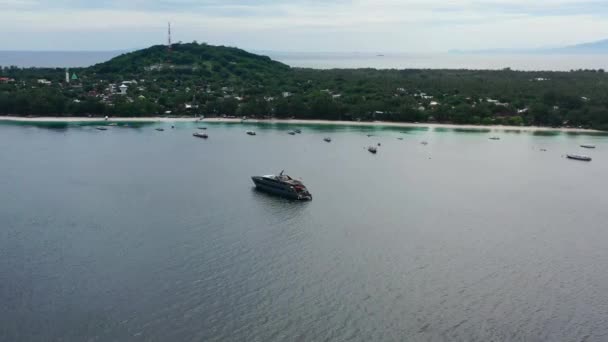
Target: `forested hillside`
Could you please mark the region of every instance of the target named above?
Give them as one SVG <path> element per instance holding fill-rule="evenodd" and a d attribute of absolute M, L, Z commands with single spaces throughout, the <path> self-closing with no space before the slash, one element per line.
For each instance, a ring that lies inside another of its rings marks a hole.
<path fill-rule="evenodd" d="M 454 70 L 395 70 L 349 69 L 321 70 L 291 68 L 279 62 L 235 48 L 210 46 L 206 44 L 175 44 L 170 51 L 166 46 L 157 46 L 123 55 L 89 68 L 70 70 L 68 83 L 64 69 L 50 69 L 3 67 L 0 71 L 0 115 L 47 115 L 70 116 L 96 115 L 137 116 L 175 115 L 233 116 L 357 120 L 374 120 L 424 122 L 446 122 L 468 124 L 500 124 L 589 127 L 608 129 L 608 77 L 603 70 L 579 70 L 568 72 L 541 72 Z"/>

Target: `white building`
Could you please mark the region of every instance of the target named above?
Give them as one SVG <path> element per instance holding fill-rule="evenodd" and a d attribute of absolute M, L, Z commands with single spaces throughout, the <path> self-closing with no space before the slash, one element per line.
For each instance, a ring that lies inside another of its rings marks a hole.
<path fill-rule="evenodd" d="M 123 84 L 119 86 L 120 94 L 121 95 L 125 95 L 127 94 L 128 86 L 124 84 Z"/>

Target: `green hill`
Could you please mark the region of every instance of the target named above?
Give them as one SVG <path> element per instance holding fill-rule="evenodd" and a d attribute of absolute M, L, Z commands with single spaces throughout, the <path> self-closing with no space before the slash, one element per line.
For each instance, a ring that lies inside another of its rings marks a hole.
<path fill-rule="evenodd" d="M 273 60 L 266 56 L 257 55 L 237 48 L 194 43 L 186 43 L 182 44 L 174 44 L 170 52 L 165 45 L 158 45 L 121 55 L 103 63 L 90 67 L 89 71 L 100 74 L 121 74 L 125 75 L 155 72 L 167 72 L 189 74 L 201 74 L 205 76 L 211 76 L 247 78 L 251 76 L 272 76 L 290 70 L 289 66 Z"/>

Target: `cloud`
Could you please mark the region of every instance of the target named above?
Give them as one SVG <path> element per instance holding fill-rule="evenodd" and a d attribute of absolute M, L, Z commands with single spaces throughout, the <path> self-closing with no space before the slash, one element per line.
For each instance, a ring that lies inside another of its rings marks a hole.
<path fill-rule="evenodd" d="M 608 10 L 602 0 L 538 0 L 533 2 L 526 0 L 319 0 L 263 0 L 259 1 L 215 0 L 122 0 L 77 1 L 73 0 L 0 0 L 0 29 L 11 34 L 0 36 L 2 46 L 35 47 L 45 44 L 45 40 L 61 38 L 56 46 L 79 44 L 82 49 L 105 49 L 139 47 L 162 42 L 167 21 L 173 22 L 176 40 L 195 40 L 236 45 L 252 49 L 295 50 L 374 51 L 406 51 L 447 50 L 455 48 L 479 48 L 553 46 L 600 39 L 608 36 Z M 83 41 L 87 34 L 91 39 Z"/>

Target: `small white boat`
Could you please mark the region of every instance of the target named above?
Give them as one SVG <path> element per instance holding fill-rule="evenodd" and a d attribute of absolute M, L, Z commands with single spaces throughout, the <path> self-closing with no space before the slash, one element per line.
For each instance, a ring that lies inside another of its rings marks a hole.
<path fill-rule="evenodd" d="M 97 127 L 96 128 L 96 129 L 101 131 L 105 131 L 108 129 L 105 127 L 99 126 Z"/>
<path fill-rule="evenodd" d="M 329 143 L 330 142 L 332 141 L 331 138 L 327 137 L 323 139 L 324 141 Z"/>
<path fill-rule="evenodd" d="M 376 154 L 377 152 L 377 148 L 373 146 L 369 146 L 368 149 L 369 152 L 373 154 Z"/>
<path fill-rule="evenodd" d="M 573 154 L 569 154 L 568 153 L 567 158 L 576 160 L 585 161 L 592 161 L 592 158 L 588 156 L 584 155 Z"/>
<path fill-rule="evenodd" d="M 162 128 L 157 128 L 154 130 L 162 132 L 163 131 L 165 130 Z"/>
<path fill-rule="evenodd" d="M 500 140 L 500 137 L 493 136 L 495 137 L 491 137 L 488 139 L 493 140 Z"/>
<path fill-rule="evenodd" d="M 109 124 L 107 125 L 109 126 L 118 126 L 118 123 L 111 123 Z"/>
<path fill-rule="evenodd" d="M 580 145 L 580 147 L 590 149 L 595 149 L 596 147 L 595 145 L 587 144 L 584 144 Z"/>
<path fill-rule="evenodd" d="M 246 134 L 253 136 L 257 135 L 256 134 L 256 132 L 254 131 L 246 131 Z"/>
<path fill-rule="evenodd" d="M 207 127 L 198 127 L 199 130 L 207 130 Z"/>

